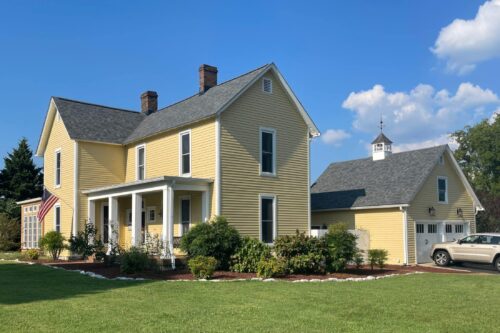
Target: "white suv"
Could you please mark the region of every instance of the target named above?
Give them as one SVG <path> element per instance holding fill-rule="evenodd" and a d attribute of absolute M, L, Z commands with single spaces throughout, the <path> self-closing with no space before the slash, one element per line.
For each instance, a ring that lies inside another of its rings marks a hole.
<path fill-rule="evenodd" d="M 463 262 L 470 262 L 488 264 L 493 264 L 496 269 L 500 272 L 500 233 L 483 233 L 479 234 L 474 234 L 454 242 L 433 244 L 431 251 L 431 257 L 438 266 L 447 266 L 452 260 L 454 263 Z"/>

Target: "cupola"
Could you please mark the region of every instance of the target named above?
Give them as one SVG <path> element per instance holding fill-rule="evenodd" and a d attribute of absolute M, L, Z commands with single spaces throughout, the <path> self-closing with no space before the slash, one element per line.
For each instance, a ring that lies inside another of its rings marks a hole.
<path fill-rule="evenodd" d="M 380 124 L 380 134 L 373 140 L 372 145 L 372 153 L 373 159 L 374 161 L 381 160 L 385 159 L 388 156 L 392 154 L 392 141 L 384 135 L 383 130 L 383 122 L 381 119 Z"/>

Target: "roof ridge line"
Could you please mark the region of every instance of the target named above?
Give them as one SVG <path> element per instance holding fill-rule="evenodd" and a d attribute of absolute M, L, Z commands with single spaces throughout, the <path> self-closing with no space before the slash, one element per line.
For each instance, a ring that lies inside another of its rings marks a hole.
<path fill-rule="evenodd" d="M 90 105 L 102 107 L 115 110 L 126 112 L 136 113 L 137 114 L 141 114 L 141 112 L 128 109 L 119 108 L 95 103 L 78 100 L 62 97 L 56 96 L 52 96 L 52 98 L 55 98 L 63 100 L 77 103 Z"/>
<path fill-rule="evenodd" d="M 419 151 L 436 148 L 443 147 L 447 146 L 447 144 L 443 144 L 435 146 L 422 148 L 410 150 L 397 152 L 398 153 L 392 153 L 392 156 L 395 155 L 412 152 Z M 336 164 L 345 163 L 350 162 L 363 160 L 367 159 L 371 159 L 373 157 L 365 157 L 363 158 L 359 158 L 348 160 L 339 161 L 330 163 L 329 166 Z"/>
<path fill-rule="evenodd" d="M 221 86 L 225 84 L 235 80 L 246 75 L 250 74 L 263 68 L 270 65 L 271 64 L 266 64 L 264 65 L 237 76 L 223 82 L 215 86 L 216 87 Z M 201 95 L 198 93 L 196 93 L 192 95 L 181 100 L 166 106 L 158 110 L 158 112 L 164 111 L 165 110 L 173 106 L 192 98 Z"/>

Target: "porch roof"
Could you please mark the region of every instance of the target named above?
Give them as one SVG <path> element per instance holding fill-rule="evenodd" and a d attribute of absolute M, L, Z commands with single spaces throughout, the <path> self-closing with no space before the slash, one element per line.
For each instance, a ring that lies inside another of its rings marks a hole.
<path fill-rule="evenodd" d="M 168 185 L 172 186 L 176 184 L 191 185 L 207 185 L 213 183 L 213 179 L 209 178 L 197 178 L 173 176 L 164 176 L 160 177 L 152 178 L 142 180 L 118 184 L 102 187 L 87 190 L 83 190 L 82 193 L 91 196 L 107 193 L 111 194 L 126 191 L 130 191 L 134 190 L 138 188 L 143 188 L 154 187 L 162 185 Z"/>

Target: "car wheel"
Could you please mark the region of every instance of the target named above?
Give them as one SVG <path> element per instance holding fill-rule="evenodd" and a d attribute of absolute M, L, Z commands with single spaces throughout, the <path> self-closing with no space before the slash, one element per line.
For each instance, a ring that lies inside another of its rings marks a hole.
<path fill-rule="evenodd" d="M 439 250 L 435 252 L 433 258 L 435 263 L 439 266 L 448 266 L 448 265 L 450 261 L 450 257 L 447 251 L 441 250 Z"/>
<path fill-rule="evenodd" d="M 494 266 L 497 270 L 498 271 L 500 272 L 500 256 L 497 256 L 497 257 L 494 262 Z"/>

